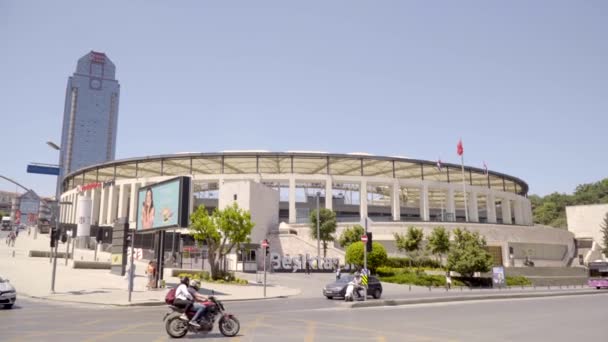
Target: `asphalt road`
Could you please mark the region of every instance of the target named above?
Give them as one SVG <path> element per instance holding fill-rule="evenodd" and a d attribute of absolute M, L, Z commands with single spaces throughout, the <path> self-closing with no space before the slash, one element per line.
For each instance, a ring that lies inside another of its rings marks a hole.
<path fill-rule="evenodd" d="M 608 306 L 608 292 L 592 295 L 532 299 L 477 301 L 459 303 L 347 309 L 340 301 L 328 301 L 323 298 L 301 298 L 225 303 L 227 310 L 234 313 L 241 322 L 241 331 L 238 337 L 230 338 L 222 337 L 216 329 L 209 335 L 187 335 L 186 339 L 204 338 L 213 341 L 446 341 L 596 341 L 604 341 L 606 336 L 605 315 Z M 162 318 L 167 309 L 163 307 L 141 307 L 123 308 L 61 304 L 20 298 L 14 310 L 0 310 L 1 341 L 168 341 Z"/>

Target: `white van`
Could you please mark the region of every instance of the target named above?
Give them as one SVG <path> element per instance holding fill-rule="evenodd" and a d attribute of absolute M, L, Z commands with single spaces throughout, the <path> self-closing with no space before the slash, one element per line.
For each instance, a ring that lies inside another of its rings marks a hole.
<path fill-rule="evenodd" d="M 12 221 L 10 216 L 5 216 L 3 217 L 2 218 L 2 230 L 10 230 L 11 228 Z"/>

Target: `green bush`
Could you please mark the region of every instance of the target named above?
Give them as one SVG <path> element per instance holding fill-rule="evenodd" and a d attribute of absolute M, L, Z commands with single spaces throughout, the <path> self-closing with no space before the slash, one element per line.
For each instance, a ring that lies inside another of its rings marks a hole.
<path fill-rule="evenodd" d="M 438 261 L 428 258 L 411 259 L 406 257 L 389 257 L 387 261 L 384 266 L 392 267 L 395 268 L 399 268 L 410 267 L 410 261 L 412 267 L 420 267 L 441 269 L 442 267 Z"/>
<path fill-rule="evenodd" d="M 395 275 L 396 273 L 395 269 L 394 269 L 390 267 L 382 266 L 383 267 L 378 267 L 376 271 L 376 274 L 381 277 L 390 277 Z"/>
<path fill-rule="evenodd" d="M 377 268 L 386 264 L 387 256 L 386 250 L 383 245 L 377 242 L 373 242 L 372 246 L 372 250 L 367 256 L 367 266 L 373 274 Z M 364 245 L 361 241 L 350 244 L 346 251 L 346 263 L 355 265 L 363 268 L 364 260 Z"/>
<path fill-rule="evenodd" d="M 211 283 L 226 284 L 248 285 L 248 281 L 240 278 L 236 278 L 233 273 L 229 272 L 224 272 L 220 274 L 224 277 L 216 280 L 211 279 L 210 273 L 205 271 L 199 271 L 192 273 L 180 273 L 178 276 L 179 278 L 188 277 L 191 279 L 195 279 Z"/>
<path fill-rule="evenodd" d="M 512 277 L 507 275 L 506 280 L 506 285 L 509 286 L 523 286 L 532 285 L 532 282 L 527 278 L 523 276 L 516 276 Z"/>
<path fill-rule="evenodd" d="M 407 284 L 421 286 L 446 286 L 445 276 L 441 275 L 427 275 L 423 270 L 419 269 L 412 270 L 403 268 L 399 269 L 386 267 L 379 267 L 377 272 L 381 281 L 399 284 Z M 463 282 L 453 279 L 453 286 L 462 286 Z"/>
<path fill-rule="evenodd" d="M 180 279 L 186 276 L 190 278 L 191 279 L 195 279 L 207 281 L 210 280 L 210 273 L 206 271 L 196 271 L 192 273 L 180 273 L 178 276 Z"/>

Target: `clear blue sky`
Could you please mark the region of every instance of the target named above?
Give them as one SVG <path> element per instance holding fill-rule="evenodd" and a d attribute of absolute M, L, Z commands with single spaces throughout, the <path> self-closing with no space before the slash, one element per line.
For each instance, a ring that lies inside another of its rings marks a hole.
<path fill-rule="evenodd" d="M 532 193 L 571 192 L 577 184 L 595 181 L 608 176 L 607 130 L 608 121 L 608 1 L 297 1 L 42 1 L 0 0 L 0 112 L 2 125 L 0 174 L 12 177 L 44 195 L 54 194 L 54 177 L 25 173 L 28 161 L 57 163 L 57 153 L 44 145 L 47 140 L 59 141 L 67 77 L 74 72 L 77 59 L 92 50 L 105 52 L 116 65 L 121 89 L 117 151 L 118 158 L 188 151 L 212 152 L 231 149 L 316 150 L 340 153 L 361 152 L 457 162 L 456 145 L 460 136 L 464 141 L 466 165 L 481 166 L 484 159 L 491 169 L 520 177 L 529 183 Z M 8 182 L 0 181 L 1 190 L 15 190 Z"/>

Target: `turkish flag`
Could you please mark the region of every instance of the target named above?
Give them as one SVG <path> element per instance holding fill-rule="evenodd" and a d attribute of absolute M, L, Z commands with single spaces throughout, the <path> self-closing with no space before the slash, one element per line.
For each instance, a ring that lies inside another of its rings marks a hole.
<path fill-rule="evenodd" d="M 462 140 L 460 139 L 457 146 L 457 152 L 459 156 L 462 156 L 464 151 L 463 147 Z"/>

